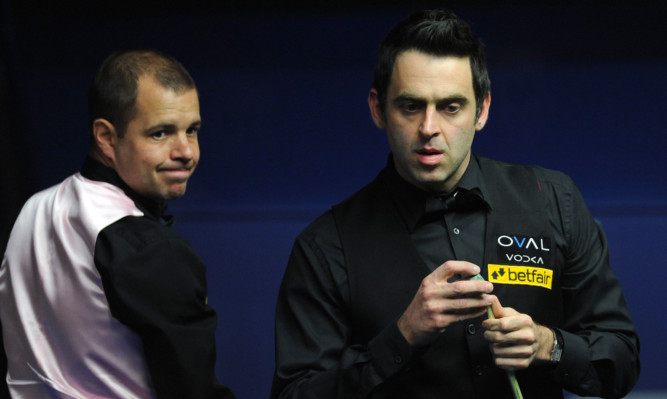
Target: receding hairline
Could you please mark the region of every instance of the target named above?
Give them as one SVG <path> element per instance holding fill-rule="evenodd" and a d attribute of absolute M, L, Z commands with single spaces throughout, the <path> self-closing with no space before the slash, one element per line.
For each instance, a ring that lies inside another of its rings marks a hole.
<path fill-rule="evenodd" d="M 157 71 L 148 70 L 138 75 L 136 79 L 137 91 L 137 96 L 140 90 L 142 82 L 150 81 L 155 83 L 162 88 L 173 92 L 176 94 L 180 95 L 189 91 L 193 90 L 198 93 L 196 85 L 182 84 L 175 85 L 165 84 L 159 79 Z"/>
<path fill-rule="evenodd" d="M 151 76 L 159 82 L 164 87 L 168 87 L 177 92 L 181 92 L 191 88 L 196 88 L 194 81 L 182 64 L 175 59 L 165 54 L 152 50 L 133 50 L 119 56 L 119 59 L 125 59 L 127 67 L 132 69 L 136 75 L 137 82 L 145 75 Z"/>

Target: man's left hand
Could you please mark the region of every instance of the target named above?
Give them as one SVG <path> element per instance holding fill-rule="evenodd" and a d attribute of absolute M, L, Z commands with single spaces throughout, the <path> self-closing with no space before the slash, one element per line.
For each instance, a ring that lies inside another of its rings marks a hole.
<path fill-rule="evenodd" d="M 497 366 L 503 369 L 512 370 L 524 369 L 534 364 L 544 364 L 550 361 L 554 342 L 552 330 L 536 323 L 529 315 L 520 313 L 509 307 L 502 307 L 496 296 L 493 302 L 492 308 L 496 319 L 487 319 L 482 324 L 485 329 L 484 337 L 488 341 Z"/>

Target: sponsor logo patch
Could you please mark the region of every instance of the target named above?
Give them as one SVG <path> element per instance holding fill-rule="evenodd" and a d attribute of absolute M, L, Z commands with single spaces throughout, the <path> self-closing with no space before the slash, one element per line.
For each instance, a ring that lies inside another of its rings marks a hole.
<path fill-rule="evenodd" d="M 552 289 L 553 279 L 553 270 L 539 267 L 512 265 L 508 265 L 488 264 L 488 281 L 500 284 L 507 284 L 524 285 L 542 287 L 548 289 Z"/>

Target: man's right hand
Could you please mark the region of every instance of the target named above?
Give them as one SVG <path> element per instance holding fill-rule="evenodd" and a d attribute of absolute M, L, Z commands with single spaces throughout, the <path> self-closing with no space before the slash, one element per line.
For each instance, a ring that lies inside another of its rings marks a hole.
<path fill-rule="evenodd" d="M 467 279 L 481 272 L 478 266 L 469 262 L 449 260 L 441 265 L 423 280 L 419 289 L 409 306 L 398 321 L 398 328 L 411 346 L 422 346 L 430 343 L 452 323 L 480 316 L 486 312 L 486 307 L 492 304 L 494 298 L 489 295 L 482 295 L 492 292 L 493 286 L 490 282 L 481 280 L 470 281 Z M 463 275 L 464 277 L 453 282 L 447 281 L 456 275 Z"/>

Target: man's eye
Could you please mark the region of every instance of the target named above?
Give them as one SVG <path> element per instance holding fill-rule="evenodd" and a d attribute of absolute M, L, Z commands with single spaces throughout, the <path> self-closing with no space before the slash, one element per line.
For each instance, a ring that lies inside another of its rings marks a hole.
<path fill-rule="evenodd" d="M 189 135 L 197 135 L 199 131 L 199 129 L 198 127 L 194 127 L 189 129 L 185 132 Z"/>
<path fill-rule="evenodd" d="M 405 103 L 407 104 L 403 104 L 402 109 L 406 112 L 411 113 L 415 112 L 419 110 L 419 108 L 418 104 L 412 103 Z"/>
<path fill-rule="evenodd" d="M 445 112 L 452 114 L 459 112 L 461 110 L 461 106 L 457 104 L 450 104 L 444 107 L 444 109 Z"/>
<path fill-rule="evenodd" d="M 166 136 L 166 132 L 164 131 L 159 131 L 151 134 L 150 136 L 155 139 L 162 139 Z"/>

